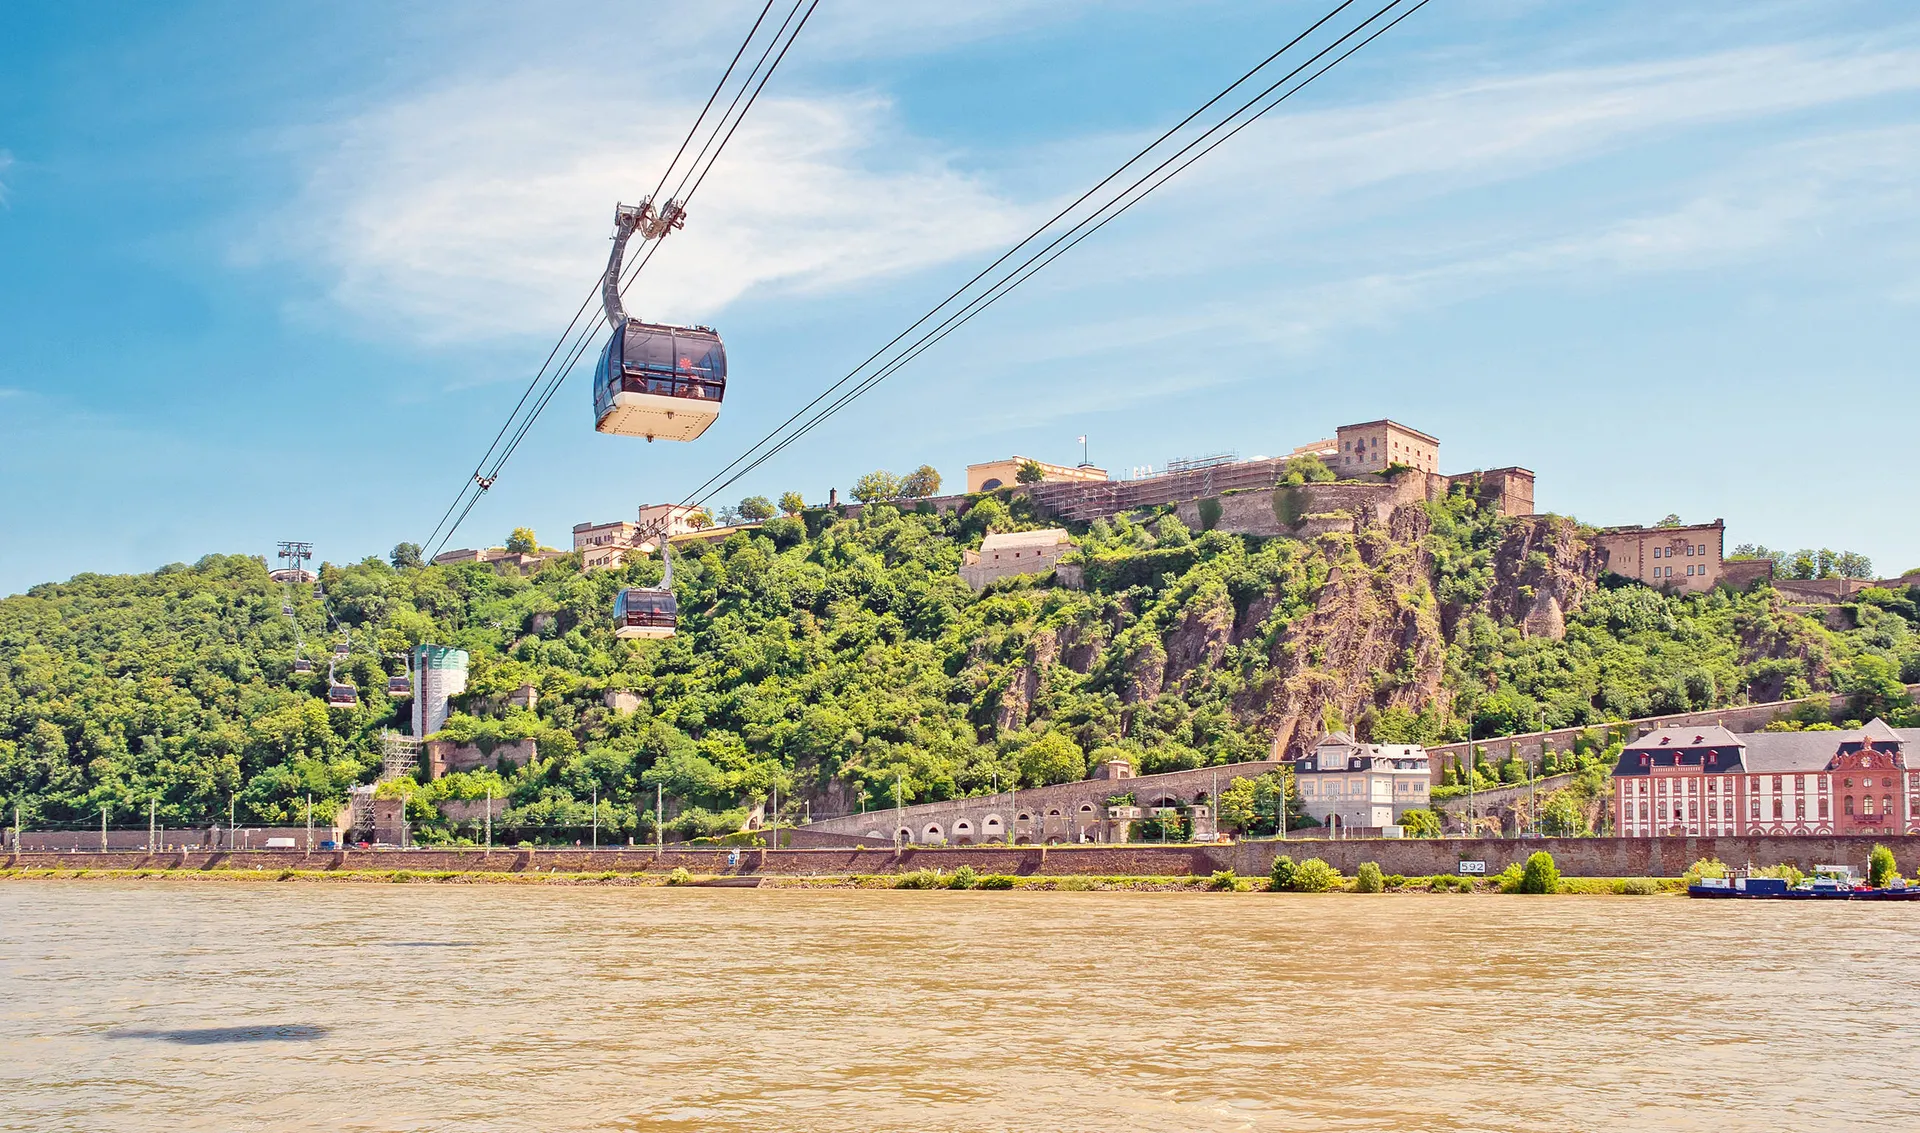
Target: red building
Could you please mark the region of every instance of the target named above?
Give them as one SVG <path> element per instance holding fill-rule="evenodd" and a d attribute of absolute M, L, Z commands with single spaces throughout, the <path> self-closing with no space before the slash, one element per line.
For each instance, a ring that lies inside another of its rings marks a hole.
<path fill-rule="evenodd" d="M 1663 727 L 1626 746 L 1614 770 L 1615 831 L 1622 836 L 1841 834 L 1920 834 L 1920 768 L 1909 770 L 1905 752 L 1910 745 L 1920 755 L 1920 729 L 1893 729 L 1877 718 L 1858 730 L 1735 734 L 1721 727 Z"/>

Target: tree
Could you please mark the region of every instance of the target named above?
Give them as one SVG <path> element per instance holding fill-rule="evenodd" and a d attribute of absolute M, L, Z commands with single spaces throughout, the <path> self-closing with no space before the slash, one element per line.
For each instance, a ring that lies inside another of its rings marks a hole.
<path fill-rule="evenodd" d="M 419 569 L 424 565 L 421 546 L 410 542 L 402 542 L 395 545 L 389 556 L 389 560 L 396 570 Z"/>
<path fill-rule="evenodd" d="M 1050 732 L 1021 748 L 1016 758 L 1022 781 L 1026 786 L 1035 787 L 1077 781 L 1085 777 L 1086 760 L 1082 749 L 1065 735 L 1055 732 Z"/>
<path fill-rule="evenodd" d="M 1440 819 L 1431 809 L 1412 808 L 1402 812 L 1399 821 L 1407 838 L 1438 838 L 1442 833 Z"/>
<path fill-rule="evenodd" d="M 1362 862 L 1356 871 L 1354 891 L 1360 893 L 1381 893 L 1384 888 L 1384 878 L 1377 862 Z"/>
<path fill-rule="evenodd" d="M 1045 477 L 1045 472 L 1040 463 L 1034 460 L 1029 459 L 1024 461 L 1019 465 L 1016 475 L 1016 482 L 1023 484 L 1032 484 L 1042 482 Z"/>
<path fill-rule="evenodd" d="M 790 516 L 796 515 L 805 509 L 806 505 L 803 495 L 796 491 L 787 491 L 781 495 L 778 506 L 783 513 Z"/>
<path fill-rule="evenodd" d="M 1332 481 L 1338 478 L 1319 456 L 1310 453 L 1289 459 L 1283 467 L 1281 483 L 1287 485 L 1298 485 L 1307 483 Z"/>
<path fill-rule="evenodd" d="M 703 510 L 696 510 L 686 516 L 685 521 L 690 528 L 697 530 L 712 526 L 713 520 L 711 516 Z"/>
<path fill-rule="evenodd" d="M 1897 874 L 1897 866 L 1893 852 L 1887 846 L 1876 844 L 1870 855 L 1868 865 L 1868 884 L 1874 888 L 1886 888 Z"/>
<path fill-rule="evenodd" d="M 924 464 L 902 479 L 899 491 L 901 496 L 908 498 L 921 499 L 937 495 L 942 482 L 941 475 L 930 465 Z"/>
<path fill-rule="evenodd" d="M 1849 579 L 1869 579 L 1874 578 L 1871 559 L 1864 555 L 1846 550 L 1835 557 L 1834 570 L 1839 577 Z"/>
<path fill-rule="evenodd" d="M 506 541 L 505 548 L 509 553 L 520 554 L 532 554 L 538 551 L 538 543 L 535 533 L 531 528 L 519 527 L 514 529 Z"/>
<path fill-rule="evenodd" d="M 863 503 L 872 503 L 895 499 L 901 495 L 901 480 L 893 474 L 884 470 L 876 470 L 863 475 L 856 480 L 852 488 L 853 497 Z"/>
<path fill-rule="evenodd" d="M 1682 526 L 1682 519 L 1675 513 L 1669 513 L 1661 519 L 1654 525 L 1658 528 L 1669 528 Z"/>
<path fill-rule="evenodd" d="M 738 514 L 745 520 L 757 522 L 772 518 L 776 513 L 774 504 L 764 496 L 751 496 L 742 500 L 737 507 Z"/>

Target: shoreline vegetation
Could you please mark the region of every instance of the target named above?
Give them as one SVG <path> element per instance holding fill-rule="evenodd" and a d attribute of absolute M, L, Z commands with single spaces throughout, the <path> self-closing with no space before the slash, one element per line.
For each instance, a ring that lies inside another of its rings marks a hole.
<path fill-rule="evenodd" d="M 120 869 L 20 867 L 0 869 L 0 881 L 27 880 L 98 881 L 138 880 L 213 883 L 314 882 L 381 884 L 447 884 L 658 887 L 742 887 L 740 881 L 752 880 L 757 888 L 827 890 L 992 890 L 1138 892 L 1276 892 L 1271 878 L 1241 877 L 1230 874 L 1141 876 L 968 874 L 961 871 L 912 870 L 899 873 L 801 876 L 777 875 L 690 874 L 686 871 L 532 871 L 517 873 L 469 870 L 313 870 L 272 867 L 193 869 L 140 868 Z M 1479 878 L 1438 875 L 1431 877 L 1383 876 L 1379 890 L 1368 888 L 1359 877 L 1344 878 L 1321 892 L 1366 894 L 1372 892 L 1464 895 L 1515 892 L 1498 876 Z M 1686 878 L 1594 878 L 1560 878 L 1555 893 L 1574 895 L 1668 895 L 1685 893 Z M 1280 892 L 1308 892 L 1281 887 Z"/>

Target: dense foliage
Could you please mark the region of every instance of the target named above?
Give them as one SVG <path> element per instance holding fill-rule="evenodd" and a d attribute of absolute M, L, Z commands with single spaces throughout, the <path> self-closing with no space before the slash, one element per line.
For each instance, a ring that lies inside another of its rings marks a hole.
<path fill-rule="evenodd" d="M 1169 514 L 1098 521 L 1078 532 L 1085 590 L 1010 579 L 976 596 L 958 578 L 961 555 L 987 532 L 1031 524 L 1020 503 L 987 496 L 961 517 L 875 505 L 853 520 L 815 508 L 675 554 L 683 631 L 665 642 L 616 642 L 606 616 L 619 587 L 657 582 L 657 560 L 584 575 L 574 555 L 551 560 L 529 576 L 483 564 L 419 565 L 418 550 L 322 570 L 325 604 L 306 587 L 277 587 L 259 558 L 219 555 L 137 576 L 83 575 L 0 601 L 0 799 L 38 823 L 143 820 L 150 800 L 170 827 L 223 819 L 232 804 L 242 822 L 298 822 L 309 795 L 323 817 L 378 771 L 379 732 L 404 725 L 404 706 L 384 693 L 409 646 L 433 641 L 471 654 L 470 686 L 445 734 L 483 747 L 530 738 L 538 754 L 527 767 L 383 786 L 410 797 L 423 837 L 456 837 L 432 804 L 448 799 L 506 798 L 498 833 L 572 839 L 596 820 L 604 838 L 651 837 L 657 791 L 673 827 L 690 834 L 735 830 L 777 790 L 789 814 L 882 806 L 1075 779 L 1117 757 L 1146 773 L 1263 758 L 1270 744 L 1260 714 L 1290 627 L 1313 612 L 1330 571 L 1366 569 L 1350 544 L 1191 533 Z M 1583 723 L 1836 687 L 1852 694 L 1854 713 L 1909 714 L 1899 682 L 1920 680 L 1920 591 L 1869 590 L 1848 608 L 1858 627 L 1840 632 L 1784 608 L 1770 589 L 1677 598 L 1632 585 L 1599 589 L 1568 615 L 1565 639 L 1527 638 L 1488 611 L 1506 521 L 1459 495 L 1430 506 L 1428 601 L 1449 611 L 1444 694 L 1415 707 L 1368 707 L 1346 724 L 1381 740 L 1434 740 Z M 1222 611 L 1239 628 L 1220 654 L 1159 682 L 1195 611 Z M 1282 779 L 1251 780 L 1222 806 L 1248 830 L 1272 828 Z M 350 627 L 355 649 L 339 669 L 361 692 L 356 709 L 326 708 L 326 656 Z M 1357 695 L 1388 703 L 1398 676 L 1366 677 Z M 540 691 L 536 710 L 508 707 L 508 694 L 529 683 Z M 639 711 L 616 713 L 605 701 L 612 689 L 638 694 Z M 294 672 L 297 639 L 319 664 L 308 674 Z"/>

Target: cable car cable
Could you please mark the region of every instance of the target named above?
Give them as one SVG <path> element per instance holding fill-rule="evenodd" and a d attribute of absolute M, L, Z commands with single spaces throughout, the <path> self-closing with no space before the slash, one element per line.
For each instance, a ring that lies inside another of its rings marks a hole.
<path fill-rule="evenodd" d="M 493 476 L 483 476 L 483 471 L 529 398 L 533 395 L 554 359 L 561 351 L 584 313 L 588 310 L 599 290 L 597 283 L 590 291 L 556 342 L 474 469 L 472 476 L 466 481 L 423 545 L 430 546 L 467 493 L 484 479 L 487 483 L 478 490 L 483 493 L 491 483 Z M 703 106 L 702 110 L 683 138 L 667 168 L 663 172 L 653 194 L 657 197 L 695 137 L 774 4 L 776 0 L 766 0 L 765 4 Z M 751 74 L 741 88 L 753 80 Z"/>
<path fill-rule="evenodd" d="M 690 494 L 697 495 L 795 422 L 901 341 L 1034 240 L 1184 127 L 1352 4 L 1356 0 L 1343 0 L 1322 17 L 1164 132 L 1055 214 L 864 360 L 845 376 L 804 405 Z"/>
<path fill-rule="evenodd" d="M 1201 112 L 1294 45 L 1348 5 L 1349 1 L 1338 6 L 1283 48 L 1212 99 L 1204 106 L 1126 162 L 1101 182 L 996 261 L 865 361 L 798 412 L 689 495 L 682 506 L 703 504 L 714 495 L 730 486 L 833 415 L 846 405 L 922 353 L 954 330 L 1016 287 L 1080 241 L 1099 229 L 1226 140 L 1372 41 L 1426 4 L 1429 0 L 1420 0 L 1301 82 L 1265 106 L 1168 172 L 1114 212 L 1095 223 L 1095 219 L 1154 177 L 1176 160 L 1277 90 L 1288 81 L 1403 2 L 1405 0 L 1392 0 L 1361 23 L 1245 103 L 1221 121 L 1184 146 L 1110 200 L 1025 261 L 1011 272 L 918 339 L 901 354 L 883 365 L 880 370 L 864 379 L 797 430 L 757 457 L 752 456 L 755 450 L 801 417 L 806 411 L 827 398 L 837 389 L 851 381 L 876 358 L 884 354 L 914 329 L 924 323 L 1023 247 L 1048 229 L 1055 222 L 1101 187 L 1105 185 Z M 744 461 L 750 461 L 731 476 L 725 476 Z M 1090 224 L 1090 228 L 1075 237 L 1074 232 Z M 1068 236 L 1074 237 L 1062 246 Z"/>
<path fill-rule="evenodd" d="M 1430 0 L 1420 0 L 1394 19 L 1329 63 L 1292 89 L 1235 127 L 1226 134 L 1215 140 L 1198 153 L 1193 155 L 1152 185 L 1138 196 L 1128 201 L 1117 210 L 1074 238 L 1064 246 L 1059 248 L 1050 255 L 1045 255 L 1049 249 L 1044 249 L 1034 257 L 1030 258 L 1020 269 L 1015 269 L 1017 278 L 1011 276 L 998 282 L 986 293 L 972 301 L 969 305 L 973 310 L 962 309 L 966 313 L 957 312 L 933 330 L 916 342 L 914 346 L 908 348 L 908 352 L 888 363 L 878 372 L 859 383 L 854 389 L 843 395 L 819 414 L 809 421 L 798 430 L 749 464 L 734 475 L 713 488 L 698 500 L 683 501 L 682 506 L 686 506 L 690 503 L 694 506 L 699 506 L 716 494 L 730 486 L 785 448 L 790 444 L 804 436 L 814 428 L 835 414 L 843 407 L 899 369 L 919 356 L 953 331 L 992 304 L 1035 274 L 1077 244 L 1129 209 L 1140 200 L 1178 173 L 1231 137 L 1286 99 L 1319 77 L 1334 66 L 1363 47 L 1370 43 L 1380 35 L 1424 6 Z M 1315 56 L 1315 59 L 1322 57 L 1328 51 L 1337 46 L 1339 42 L 1343 42 L 1358 31 L 1363 29 L 1381 14 L 1404 1 L 1402 0 L 1394 0 L 1390 4 L 1364 22 L 1357 28 Z M 1047 257 L 1029 270 L 1025 270 L 1025 274 L 1018 274 L 1021 270 L 1025 269 L 1027 264 L 1032 264 L 1041 254 Z M 1264 97 L 1276 88 L 1271 87 L 1265 92 L 1256 98 Z M 1054 245 L 1048 245 L 1050 249 L 1068 234 L 1064 234 L 1055 240 Z M 1139 186 L 1140 182 L 1136 182 L 1128 191 Z M 1103 212 L 1105 207 L 1111 207 L 1112 202 L 1107 206 L 1103 206 Z M 1296 68 L 1295 75 L 1302 68 Z M 1313 60 L 1309 60 L 1307 65 L 1310 66 Z M 1070 229 L 1068 235 L 1074 231 Z M 1232 121 L 1231 117 L 1226 121 Z M 1084 220 L 1082 224 L 1088 223 Z M 998 294 L 993 293 L 998 290 Z M 1118 200 L 1122 198 L 1114 198 Z"/>
<path fill-rule="evenodd" d="M 711 146 L 717 137 L 718 144 L 702 166 L 698 159 L 707 154 L 705 145 L 680 183 L 684 187 L 693 175 L 693 169 L 699 169 L 698 176 L 680 202 L 684 206 L 698 189 L 719 158 L 738 127 L 752 107 L 799 34 L 818 6 L 819 0 L 797 0 L 787 17 L 738 91 L 728 109 L 717 123 L 707 143 Z M 480 498 L 490 486 L 507 460 L 511 457 L 528 432 L 561 387 L 588 346 L 593 325 L 590 321 L 576 336 L 564 363 L 550 375 L 546 387 L 535 401 L 533 409 L 520 422 L 511 439 L 490 468 L 485 470 L 476 469 L 475 482 L 479 484 L 479 491 L 468 491 L 466 487 L 447 510 L 450 515 L 465 499 L 465 506 L 442 535 L 437 527 L 435 533 L 440 539 L 439 546 L 444 546 L 477 504 Z M 645 256 L 633 264 L 622 284 L 622 291 L 629 287 L 640 271 L 652 257 L 660 242 L 656 239 L 650 243 Z M 762 75 L 760 68 L 773 53 L 773 47 L 781 43 L 780 36 L 785 33 L 802 4 L 807 4 L 807 10 L 780 47 L 778 55 L 773 57 L 771 64 Z M 754 85 L 754 90 L 737 114 L 732 113 L 748 85 Z M 503 430 L 514 427 L 511 419 Z M 727 129 L 723 136 L 719 132 L 723 126 Z M 731 125 L 728 125 L 728 115 L 732 115 Z M 437 546 L 427 554 L 437 553 Z M 753 84 L 757 75 L 759 82 Z"/>

